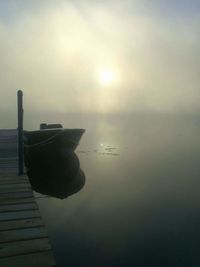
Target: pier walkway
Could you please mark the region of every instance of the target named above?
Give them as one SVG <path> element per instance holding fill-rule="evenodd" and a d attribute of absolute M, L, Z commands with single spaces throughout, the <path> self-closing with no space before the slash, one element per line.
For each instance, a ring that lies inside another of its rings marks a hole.
<path fill-rule="evenodd" d="M 56 266 L 53 254 L 45 226 L 42 220 L 41 215 L 34 197 L 27 175 L 17 176 L 18 170 L 17 130 L 0 130 L 0 267 L 41 267 Z"/>

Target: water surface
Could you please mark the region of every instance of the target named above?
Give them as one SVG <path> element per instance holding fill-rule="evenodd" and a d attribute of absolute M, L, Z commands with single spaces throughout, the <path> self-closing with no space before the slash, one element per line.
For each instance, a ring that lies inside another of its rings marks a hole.
<path fill-rule="evenodd" d="M 55 198 L 38 198 L 38 203 L 47 226 L 58 266 L 164 266 L 177 267 L 200 266 L 199 246 L 200 238 L 200 205 L 199 182 L 200 166 L 199 162 L 200 154 L 200 146 L 199 142 L 200 130 L 199 119 L 194 116 L 160 116 L 151 114 L 149 115 L 119 116 L 75 116 L 62 122 L 70 127 L 85 127 L 87 131 L 83 137 L 79 146 L 76 151 L 80 161 L 81 167 L 86 177 L 86 182 L 81 191 L 63 200 Z"/>

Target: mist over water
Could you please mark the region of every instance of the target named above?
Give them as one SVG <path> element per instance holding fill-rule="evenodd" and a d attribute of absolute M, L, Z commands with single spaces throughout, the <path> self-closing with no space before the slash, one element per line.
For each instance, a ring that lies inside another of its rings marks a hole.
<path fill-rule="evenodd" d="M 147 114 L 138 115 L 114 116 L 77 116 L 71 117 L 71 121 L 67 118 L 64 124 L 73 127 L 86 125 L 86 131 L 76 151 L 86 178 L 85 186 L 80 192 L 64 200 L 59 200 L 52 198 L 37 199 L 47 225 L 55 254 L 58 266 L 139 266 L 194 266 L 200 264 L 200 259 L 198 255 L 198 246 L 200 235 L 199 227 L 200 217 L 199 177 L 200 169 L 199 161 L 200 151 L 199 137 L 200 129 L 199 118 L 192 116 L 178 116 Z"/>
<path fill-rule="evenodd" d="M 200 4 L 198 0 L 184 1 L 177 0 L 164 2 L 141 0 L 111 1 L 83 1 L 77 0 L 73 2 L 65 0 L 51 1 L 39 1 L 14 0 L 10 1 L 0 1 L 0 88 L 1 110 L 0 120 L 1 124 L 12 127 L 13 117 L 16 111 L 16 100 L 15 96 L 17 89 L 24 90 L 25 108 L 27 114 L 40 113 L 95 113 L 106 114 L 143 112 L 180 113 L 200 113 L 199 102 L 199 71 L 200 66 L 199 53 L 199 46 L 200 42 L 199 27 L 200 20 L 199 15 Z M 12 116 L 8 115 L 12 111 Z"/>
<path fill-rule="evenodd" d="M 86 132 L 82 138 L 76 153 L 79 157 L 81 168 L 85 174 L 84 187 L 78 192 L 62 200 L 50 197 L 38 198 L 38 202 L 49 231 L 58 266 L 110 266 L 132 266 L 187 267 L 200 266 L 199 248 L 200 234 L 199 164 L 200 150 L 200 105 L 199 76 L 200 62 L 199 57 L 200 37 L 199 33 L 200 15 L 200 1 L 196 0 L 151 1 L 147 0 L 74 1 L 62 0 L 53 1 L 1 0 L 0 8 L 0 128 L 17 128 L 16 101 L 16 93 L 19 88 L 24 91 L 24 130 L 38 130 L 40 123 L 62 123 L 65 128 L 85 128 Z"/>

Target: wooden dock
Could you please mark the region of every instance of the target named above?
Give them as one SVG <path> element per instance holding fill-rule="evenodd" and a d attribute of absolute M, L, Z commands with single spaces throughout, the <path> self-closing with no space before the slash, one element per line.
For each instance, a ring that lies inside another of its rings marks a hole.
<path fill-rule="evenodd" d="M 39 209 L 34 197 L 28 177 L 26 175 L 20 176 L 17 175 L 18 169 L 17 136 L 17 130 L 0 130 L 0 266 L 5 267 L 33 267 L 56 266 L 53 254 L 45 226 L 42 220 Z"/>

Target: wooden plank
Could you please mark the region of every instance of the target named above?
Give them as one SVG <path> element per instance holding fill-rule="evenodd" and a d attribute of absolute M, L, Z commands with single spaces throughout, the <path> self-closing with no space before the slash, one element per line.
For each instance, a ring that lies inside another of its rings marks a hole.
<path fill-rule="evenodd" d="M 19 176 L 15 174 L 16 175 L 11 175 L 11 173 L 0 173 L 0 180 L 6 180 L 6 181 L 15 179 L 22 180 L 29 180 L 28 177 L 24 176 Z"/>
<path fill-rule="evenodd" d="M 32 192 L 31 188 L 29 187 L 24 187 L 20 188 L 20 187 L 15 188 L 17 187 L 7 188 L 2 188 L 0 185 L 0 193 L 3 197 L 4 194 L 11 193 L 26 192 Z"/>
<path fill-rule="evenodd" d="M 36 228 L 31 228 L 12 230 L 0 231 L 0 243 L 10 242 L 12 241 L 25 240 L 34 239 L 38 238 L 47 237 L 47 233 L 44 227 L 34 227 Z"/>
<path fill-rule="evenodd" d="M 4 181 L 15 180 L 13 179 L 18 180 L 29 180 L 27 176 L 23 175 L 22 176 L 18 176 L 17 173 L 7 172 L 5 174 L 4 170 L 3 173 L 0 169 L 0 181 L 6 180 Z M 12 162 L 9 162 L 9 164 L 12 164 Z M 3 163 L 2 164 L 3 166 Z"/>
<path fill-rule="evenodd" d="M 0 266 L 11 267 L 51 267 L 55 267 L 56 266 L 55 261 L 53 255 L 51 251 L 46 251 L 48 252 L 43 252 L 30 254 L 17 256 L 12 257 L 8 257 L 0 259 Z"/>
<path fill-rule="evenodd" d="M 16 163 L 17 161 L 18 160 L 14 157 L 11 158 L 9 154 L 9 158 L 8 156 L 7 158 L 5 154 L 3 157 L 0 155 L 0 162 L 3 163 L 8 163 L 6 162 L 12 163 Z M 1 151 L 2 153 L 2 148 Z"/>
<path fill-rule="evenodd" d="M 8 168 L 9 167 L 13 168 L 17 168 L 17 161 L 13 162 L 7 161 L 9 160 L 3 161 L 1 159 L 0 164 L 2 168 L 7 167 Z M 4 170 L 3 171 L 4 173 Z"/>
<path fill-rule="evenodd" d="M 11 166 L 7 167 L 3 167 L 2 169 L 5 173 L 10 172 L 8 173 L 13 172 L 17 172 L 18 170 L 16 166 L 13 167 Z M 1 165 L 0 167 L 1 169 Z"/>
<path fill-rule="evenodd" d="M 1 142 L 0 147 L 0 159 L 3 159 L 8 157 L 12 158 L 16 158 L 17 156 L 16 149 L 17 151 L 17 145 L 12 143 L 6 143 L 6 141 L 3 145 Z"/>
<path fill-rule="evenodd" d="M 29 180 L 25 180 L 21 181 L 22 180 L 13 179 L 15 180 L 3 181 L 0 180 L 0 186 L 3 185 L 9 185 L 20 184 L 24 184 L 28 185 L 29 184 Z"/>
<path fill-rule="evenodd" d="M 0 171 L 0 174 L 1 178 L 8 178 L 12 177 L 12 178 L 16 177 L 23 178 L 27 178 L 26 175 L 23 175 L 19 176 L 15 173 L 8 173 L 4 174 L 6 173 Z"/>
<path fill-rule="evenodd" d="M 0 160 L 0 164 L 3 168 L 4 166 L 7 167 L 17 167 L 17 161 L 12 161 L 6 160 L 4 161 Z"/>
<path fill-rule="evenodd" d="M 24 203 L 26 204 L 21 204 L 5 205 L 0 205 L 0 212 L 18 211 L 29 210 L 34 210 L 38 209 L 38 207 L 36 203 Z"/>
<path fill-rule="evenodd" d="M 0 136 L 12 136 L 12 135 L 16 136 L 17 134 L 17 129 L 1 129 L 0 132 Z"/>
<path fill-rule="evenodd" d="M 38 210 L 27 210 L 25 211 L 20 211 L 6 212 L 0 213 L 0 221 L 15 220 L 19 219 L 34 218 L 39 217 L 41 216 Z"/>
<path fill-rule="evenodd" d="M 9 173 L 8 172 L 6 176 L 6 173 L 2 174 L 1 172 L 0 177 L 0 181 L 4 181 L 3 180 L 7 181 L 12 180 L 23 180 L 21 181 L 26 180 L 28 181 L 29 180 L 28 177 L 24 176 L 19 176 L 15 174 L 15 175 Z"/>
<path fill-rule="evenodd" d="M 31 188 L 31 187 L 29 183 L 17 183 L 15 184 L 4 184 L 0 185 L 0 189 L 4 189 L 17 188 Z"/>
<path fill-rule="evenodd" d="M 0 266 L 11 267 L 17 266 L 22 267 L 33 267 L 56 266 L 52 252 L 50 243 L 48 239 L 46 230 L 36 203 L 34 197 L 28 177 L 26 175 L 20 176 L 17 175 L 18 169 L 18 154 L 17 131 L 12 129 L 13 130 L 0 130 Z"/>
<path fill-rule="evenodd" d="M 15 149 L 16 148 L 11 149 L 7 149 L 6 147 L 2 149 L 1 145 L 0 148 L 0 162 L 3 163 L 11 162 L 15 163 L 19 161 L 16 158 L 15 151 L 14 153 Z"/>
<path fill-rule="evenodd" d="M 33 195 L 32 197 L 19 198 L 11 199 L 13 198 L 7 199 L 8 198 L 2 199 L 0 201 L 0 206 L 3 205 L 17 204 L 20 203 L 30 203 L 35 202 L 34 197 L 33 199 Z"/>
<path fill-rule="evenodd" d="M 17 161 L 11 161 L 8 159 L 3 160 L 5 161 L 1 160 L 0 159 L 0 164 L 3 168 L 3 166 L 10 167 L 8 166 L 17 167 Z"/>
<path fill-rule="evenodd" d="M 35 252 L 46 251 L 51 250 L 50 242 L 49 242 L 48 238 L 42 238 L 38 239 L 28 240 L 23 241 L 11 242 L 5 243 L 1 243 L 0 246 L 0 257 L 13 256 L 19 255 L 22 254 L 26 254 Z"/>
<path fill-rule="evenodd" d="M 0 163 L 2 167 L 5 166 L 6 166 L 9 167 L 7 166 L 17 167 L 17 161 L 9 161 L 9 159 L 7 159 L 3 161 L 1 159 Z"/>
<path fill-rule="evenodd" d="M 29 183 L 29 180 L 10 180 L 6 181 L 4 180 L 0 180 L 0 185 L 4 185 L 8 184 L 6 185 L 12 184 L 10 185 L 15 184 L 25 184 Z"/>
<path fill-rule="evenodd" d="M 28 219 L 25 219 L 9 221 L 0 221 L 0 231 L 9 230 L 18 229 L 29 228 L 33 227 L 44 226 L 44 224 L 41 218 L 32 218 Z"/>
<path fill-rule="evenodd" d="M 33 197 L 33 194 L 31 190 L 30 192 L 26 192 L 12 193 L 0 194 L 0 202 L 7 199 L 14 199 L 12 200 L 16 199 L 21 198 Z"/>

